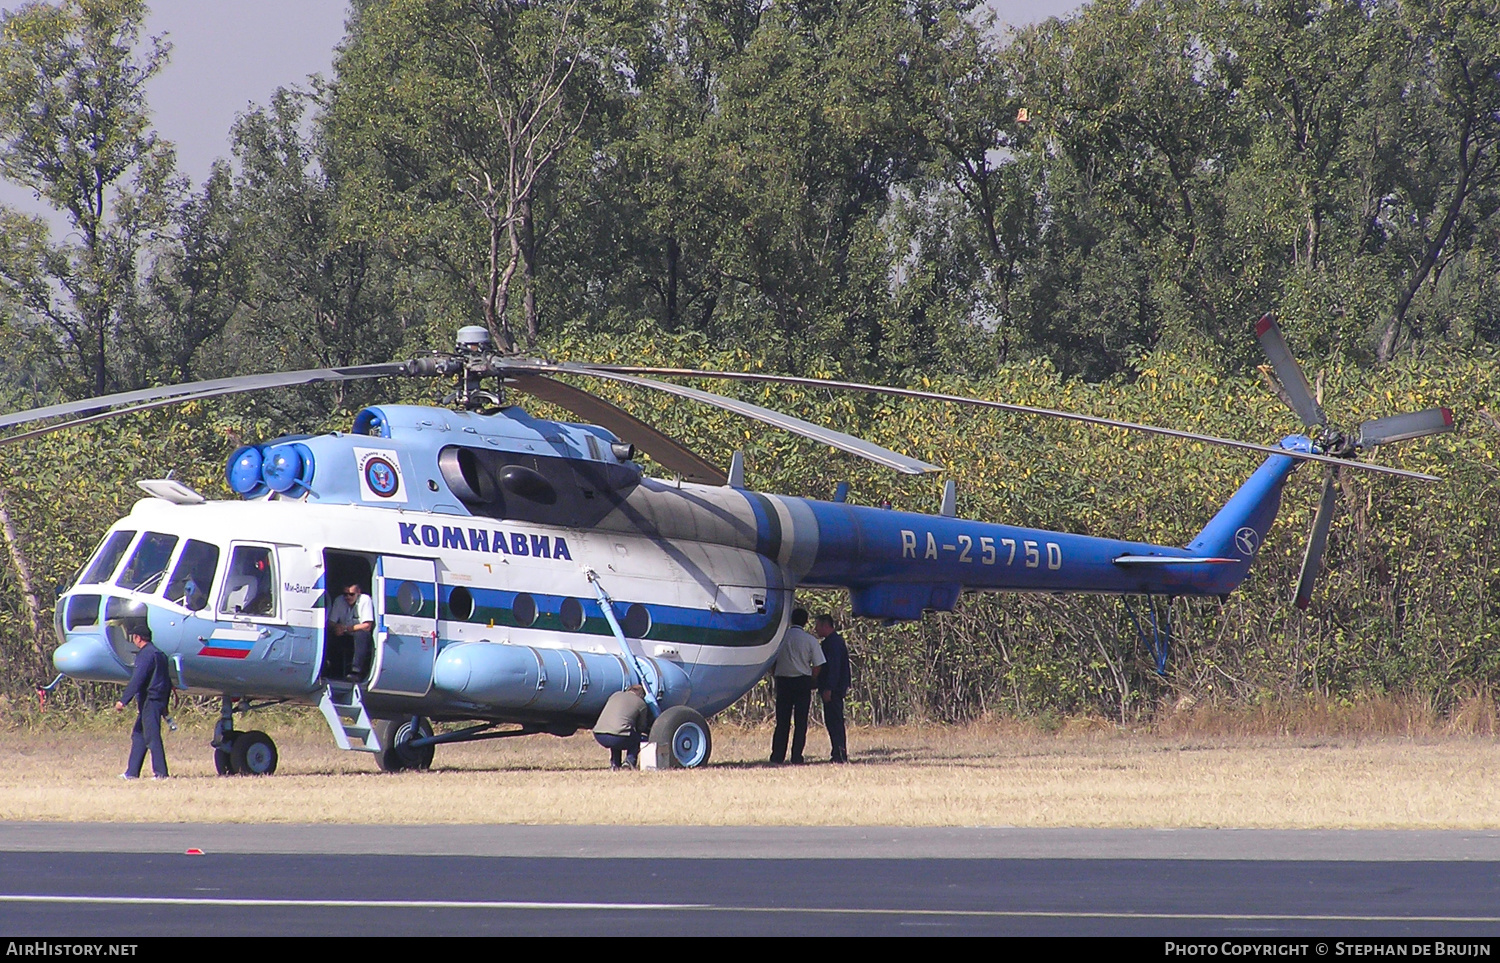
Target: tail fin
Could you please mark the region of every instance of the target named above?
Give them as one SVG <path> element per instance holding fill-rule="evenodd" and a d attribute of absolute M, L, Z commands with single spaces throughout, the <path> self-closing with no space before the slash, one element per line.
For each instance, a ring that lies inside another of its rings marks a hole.
<path fill-rule="evenodd" d="M 1299 461 L 1290 457 L 1273 455 L 1268 458 L 1244 483 L 1187 547 L 1193 554 L 1236 559 L 1236 563 L 1217 566 L 1214 574 L 1221 594 L 1230 592 L 1244 579 L 1279 509 L 1282 486 Z M 1311 451 L 1311 441 L 1303 436 L 1289 436 L 1281 441 L 1281 447 L 1295 451 Z"/>

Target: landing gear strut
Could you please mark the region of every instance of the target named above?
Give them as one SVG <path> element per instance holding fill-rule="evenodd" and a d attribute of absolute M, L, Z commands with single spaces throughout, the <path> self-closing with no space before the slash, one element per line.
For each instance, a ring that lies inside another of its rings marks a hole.
<path fill-rule="evenodd" d="M 232 697 L 226 696 L 221 700 L 221 716 L 215 726 L 213 741 L 215 770 L 220 775 L 269 775 L 275 772 L 280 757 L 274 742 L 265 732 L 254 730 L 241 732 L 235 729 L 233 715 L 236 710 L 236 702 Z M 252 708 L 247 700 L 241 700 L 238 711 L 248 711 Z"/>

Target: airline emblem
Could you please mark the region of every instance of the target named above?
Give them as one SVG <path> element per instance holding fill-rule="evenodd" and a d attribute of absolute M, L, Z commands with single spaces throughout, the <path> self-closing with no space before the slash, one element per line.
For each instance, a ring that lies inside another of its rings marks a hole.
<path fill-rule="evenodd" d="M 407 498 L 403 486 L 399 459 L 395 451 L 355 448 L 354 453 L 358 465 L 362 499 L 369 501 L 406 502 Z"/>

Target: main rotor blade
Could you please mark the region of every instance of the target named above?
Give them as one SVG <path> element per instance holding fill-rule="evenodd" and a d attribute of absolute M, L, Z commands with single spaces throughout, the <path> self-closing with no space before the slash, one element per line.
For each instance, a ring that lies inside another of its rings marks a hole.
<path fill-rule="evenodd" d="M 1335 505 L 1338 469 L 1331 466 L 1326 472 L 1321 496 L 1299 576 L 1295 599 L 1296 608 L 1305 610 L 1310 603 L 1312 592 L 1326 544 Z"/>
<path fill-rule="evenodd" d="M 850 453 L 906 474 L 918 474 L 941 471 L 941 467 L 906 456 L 850 435 L 810 423 L 786 414 L 735 399 L 679 385 L 631 376 L 615 368 L 567 363 L 519 363 L 505 362 L 499 374 L 510 368 L 539 372 L 586 375 L 649 388 L 724 409 Z"/>
<path fill-rule="evenodd" d="M 58 422 L 0 438 L 0 447 L 49 434 L 55 432 L 117 417 L 176 404 L 222 396 L 222 391 L 211 391 L 197 394 L 180 395 L 123 408 L 109 410 L 62 422 Z"/>
<path fill-rule="evenodd" d="M 0 429 L 43 419 L 89 413 L 89 421 L 100 420 L 93 416 L 102 409 L 172 398 L 185 401 L 271 388 L 365 379 L 404 374 L 403 365 L 398 362 L 337 368 L 325 368 L 232 377 L 130 391 L 0 415 Z M 123 414 L 138 408 L 128 408 L 117 413 Z"/>
<path fill-rule="evenodd" d="M 1265 353 L 1271 362 L 1277 378 L 1281 383 L 1293 408 L 1302 420 L 1304 425 L 1309 428 L 1326 424 L 1327 419 L 1317 402 L 1301 368 L 1292 354 L 1279 327 L 1270 314 L 1265 314 L 1256 324 L 1255 331 Z"/>
<path fill-rule="evenodd" d="M 1419 412 L 1403 414 L 1367 421 L 1360 426 L 1357 447 L 1364 448 L 1452 431 L 1454 427 L 1453 413 L 1450 408 L 1440 407 Z"/>
<path fill-rule="evenodd" d="M 606 428 L 625 441 L 635 445 L 668 470 L 688 481 L 722 486 L 728 481 L 725 473 L 674 439 L 609 402 L 583 390 L 542 375 L 517 373 L 508 376 L 509 383 L 516 389 L 563 408 L 578 416 L 583 421 Z"/>
<path fill-rule="evenodd" d="M 920 390 L 783 375 L 637 366 L 591 366 L 587 370 L 597 373 L 612 372 L 792 384 L 970 405 L 1021 414 L 1046 416 L 1107 427 L 1119 428 L 1267 454 L 1279 454 L 1299 460 L 1316 462 L 1431 482 L 1441 481 L 1439 476 L 1314 453 L 1307 453 L 1180 430 L 1129 422 L 1072 412 L 1034 407 Z"/>

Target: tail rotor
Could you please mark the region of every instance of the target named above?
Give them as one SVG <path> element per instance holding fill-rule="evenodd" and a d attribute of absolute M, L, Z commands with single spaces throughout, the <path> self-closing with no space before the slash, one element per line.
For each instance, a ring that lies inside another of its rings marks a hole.
<path fill-rule="evenodd" d="M 1354 433 L 1341 430 L 1330 423 L 1273 317 L 1268 313 L 1257 322 L 1255 332 L 1270 363 L 1270 375 L 1278 395 L 1301 419 L 1318 453 L 1353 461 L 1362 453 L 1377 446 L 1452 431 L 1454 426 L 1452 409 L 1441 407 L 1365 421 Z M 1331 527 L 1340 475 L 1339 467 L 1331 464 L 1326 471 L 1319 505 L 1315 515 L 1297 585 L 1295 603 L 1300 610 L 1308 607 Z"/>

